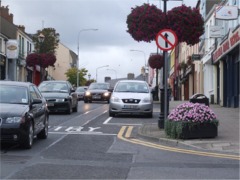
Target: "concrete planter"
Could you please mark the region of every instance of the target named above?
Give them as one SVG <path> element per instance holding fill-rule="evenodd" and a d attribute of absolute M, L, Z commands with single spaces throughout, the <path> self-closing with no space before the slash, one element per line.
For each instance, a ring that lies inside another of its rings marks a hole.
<path fill-rule="evenodd" d="M 172 138 L 183 139 L 192 139 L 209 138 L 213 138 L 217 136 L 218 134 L 218 121 L 210 122 L 199 123 L 185 122 L 180 122 L 168 121 L 169 120 L 165 121 L 165 131 L 166 135 Z"/>

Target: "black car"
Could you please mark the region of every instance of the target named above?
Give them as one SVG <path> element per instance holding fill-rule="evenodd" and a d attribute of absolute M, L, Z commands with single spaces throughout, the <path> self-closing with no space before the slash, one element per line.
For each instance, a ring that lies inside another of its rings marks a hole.
<path fill-rule="evenodd" d="M 93 101 L 107 101 L 109 103 L 110 98 L 111 94 L 110 89 L 110 84 L 108 83 L 91 83 L 89 87 L 85 93 L 84 94 L 84 101 L 85 103 L 89 102 L 91 103 Z"/>
<path fill-rule="evenodd" d="M 79 100 L 83 100 L 84 94 L 88 87 L 89 86 L 80 86 L 78 87 L 77 87 L 76 91 L 74 92 L 76 92 L 78 96 L 78 100 L 81 101 Z"/>
<path fill-rule="evenodd" d="M 29 149 L 32 147 L 34 137 L 36 134 L 38 138 L 42 139 L 46 139 L 48 135 L 48 127 L 49 113 L 46 101 L 38 89 L 34 84 L 26 82 L 6 81 L 0 81 L 0 130 L 1 138 L 0 136 L 1 143 L 19 143 L 23 147 Z"/>
<path fill-rule="evenodd" d="M 48 108 L 50 112 L 66 112 L 67 114 L 71 114 L 73 110 L 73 112 L 77 112 L 78 110 L 78 99 L 77 94 L 71 84 L 67 81 L 53 80 L 55 81 L 43 81 L 38 87 L 42 94 L 45 98 L 47 102 Z"/>

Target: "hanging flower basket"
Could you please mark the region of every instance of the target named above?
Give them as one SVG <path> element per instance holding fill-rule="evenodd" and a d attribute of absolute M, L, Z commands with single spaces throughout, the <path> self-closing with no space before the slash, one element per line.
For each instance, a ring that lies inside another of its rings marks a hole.
<path fill-rule="evenodd" d="M 166 23 L 165 22 L 164 13 L 154 5 L 150 5 L 145 3 L 141 6 L 136 6 L 134 9 L 133 7 L 131 12 L 127 17 L 127 24 L 128 28 L 127 32 L 132 36 L 134 40 L 138 41 L 142 41 L 149 42 L 153 40 L 155 40 L 155 38 L 158 32 L 163 28 Z"/>
<path fill-rule="evenodd" d="M 158 54 L 154 54 L 156 55 L 151 55 L 149 58 L 148 62 L 150 67 L 153 69 L 160 69 L 162 68 L 164 64 L 164 60 L 162 55 Z"/>
<path fill-rule="evenodd" d="M 26 59 L 26 65 L 30 67 L 34 67 L 34 66 L 38 65 L 44 68 L 48 67 L 49 66 L 53 66 L 54 68 L 54 64 L 56 61 L 56 57 L 55 55 L 51 53 L 43 54 L 36 53 L 32 53 L 28 55 Z"/>
<path fill-rule="evenodd" d="M 167 17 L 168 27 L 173 30 L 176 34 L 179 42 L 185 42 L 189 45 L 193 45 L 199 42 L 200 41 L 200 37 L 204 32 L 204 21 L 198 9 L 189 7 L 182 5 L 183 6 L 176 7 L 171 10 L 167 12 Z"/>
<path fill-rule="evenodd" d="M 128 29 L 127 32 L 132 36 L 134 40 L 139 41 L 152 42 L 150 41 L 155 40 L 156 35 L 160 30 L 168 28 L 173 30 L 176 34 L 179 42 L 185 42 L 189 45 L 194 45 L 200 41 L 200 37 L 204 32 L 204 21 L 198 9 L 185 6 L 185 5 L 173 8 L 172 10 L 168 11 L 166 15 L 159 9 L 155 5 L 144 4 L 141 6 L 136 6 L 134 9 L 133 7 L 131 13 L 127 17 L 127 25 Z"/>
<path fill-rule="evenodd" d="M 165 132 L 169 137 L 174 138 L 184 139 L 203 138 L 212 138 L 217 136 L 218 134 L 217 128 L 218 128 L 219 123 L 214 112 L 207 106 L 204 104 L 194 103 L 188 102 L 180 105 L 173 109 L 168 116 L 168 120 L 165 121 Z"/>

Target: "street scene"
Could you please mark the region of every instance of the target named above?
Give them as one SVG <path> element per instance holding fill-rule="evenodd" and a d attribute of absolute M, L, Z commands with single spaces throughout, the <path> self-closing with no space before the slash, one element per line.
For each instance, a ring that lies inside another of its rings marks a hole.
<path fill-rule="evenodd" d="M 15 145 L 6 145 L 1 147 L 1 179 L 170 179 L 183 179 L 187 178 L 196 179 L 239 179 L 239 137 L 236 136 L 238 130 L 237 126 L 233 127 L 230 131 L 220 126 L 231 121 L 238 122 L 238 119 L 223 119 L 219 128 L 219 137 L 212 139 L 192 140 L 188 140 L 177 143 L 170 139 L 164 139 L 162 135 L 151 137 L 148 132 L 143 132 L 142 128 L 152 124 L 152 134 L 156 128 L 159 114 L 159 104 L 154 104 L 154 113 L 153 118 L 146 118 L 139 116 L 133 116 L 125 115 L 109 118 L 107 111 L 108 105 L 104 103 L 85 104 L 81 101 L 79 104 L 79 112 L 70 115 L 60 114 L 51 114 L 49 121 L 49 134 L 47 140 L 42 140 L 34 139 L 34 143 L 32 149 L 28 150 L 24 150 Z M 213 108 L 220 109 L 218 114 L 221 118 L 225 117 L 227 113 L 232 113 L 223 108 L 217 107 Z M 206 147 L 212 144 L 212 148 Z M 158 140 L 155 138 L 162 138 L 162 140 Z"/>
<path fill-rule="evenodd" d="M 31 1 L 27 0 L 0 0 L 0 171 L 0 179 L 206 179 L 240 179 L 240 113 L 239 109 L 240 99 L 240 0 L 70 0 Z"/>

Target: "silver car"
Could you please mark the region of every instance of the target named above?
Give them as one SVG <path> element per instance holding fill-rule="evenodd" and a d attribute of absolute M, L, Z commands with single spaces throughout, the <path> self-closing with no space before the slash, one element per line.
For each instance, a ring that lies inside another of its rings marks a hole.
<path fill-rule="evenodd" d="M 117 114 L 123 114 L 127 113 L 134 114 L 140 114 L 145 115 L 149 117 L 152 117 L 153 109 L 153 102 L 152 95 L 150 89 L 148 85 L 145 81 L 133 80 L 120 80 L 115 86 L 110 99 L 109 110 L 109 116 L 113 117 Z"/>

